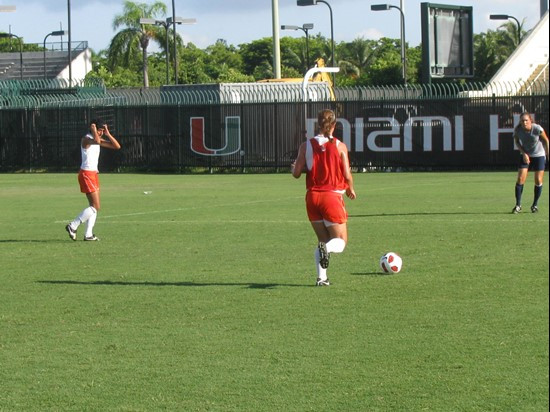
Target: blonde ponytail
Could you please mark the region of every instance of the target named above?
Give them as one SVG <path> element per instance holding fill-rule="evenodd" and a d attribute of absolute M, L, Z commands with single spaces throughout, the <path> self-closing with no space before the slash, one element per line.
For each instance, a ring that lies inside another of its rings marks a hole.
<path fill-rule="evenodd" d="M 331 109 L 326 109 L 319 112 L 317 121 L 318 123 L 319 133 L 332 140 L 331 130 L 336 123 L 336 115 Z"/>

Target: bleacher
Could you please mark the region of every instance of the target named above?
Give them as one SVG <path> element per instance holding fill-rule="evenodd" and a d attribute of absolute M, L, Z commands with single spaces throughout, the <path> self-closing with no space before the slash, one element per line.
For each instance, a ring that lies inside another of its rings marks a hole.
<path fill-rule="evenodd" d="M 525 95 L 530 95 L 532 90 L 541 89 L 547 89 L 549 81 L 548 75 L 549 59 L 549 40 L 548 36 L 549 26 L 549 12 L 547 11 L 531 31 L 530 31 L 517 48 L 492 78 L 490 83 L 506 83 L 514 86 L 509 90 L 510 94 Z"/>
<path fill-rule="evenodd" d="M 68 65 L 68 51 L 46 51 L 45 56 L 43 52 L 23 52 L 21 57 L 20 53 L 0 53 L 0 80 L 13 80 L 22 78 L 26 80 L 39 79 L 50 79 L 57 78 L 60 74 Z M 21 59 L 23 64 L 21 67 Z"/>

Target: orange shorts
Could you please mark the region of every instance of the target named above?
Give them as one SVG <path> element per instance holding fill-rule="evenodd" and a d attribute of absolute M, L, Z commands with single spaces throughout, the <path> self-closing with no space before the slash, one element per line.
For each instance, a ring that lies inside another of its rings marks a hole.
<path fill-rule="evenodd" d="M 342 194 L 328 191 L 308 191 L 306 194 L 306 206 L 308 217 L 310 221 L 319 221 L 326 220 L 326 221 L 339 224 L 346 223 L 348 215 L 345 207 L 345 203 Z"/>
<path fill-rule="evenodd" d="M 82 193 L 91 193 L 99 191 L 99 179 L 98 172 L 94 171 L 83 170 L 81 169 L 78 174 L 78 178 L 80 189 Z"/>

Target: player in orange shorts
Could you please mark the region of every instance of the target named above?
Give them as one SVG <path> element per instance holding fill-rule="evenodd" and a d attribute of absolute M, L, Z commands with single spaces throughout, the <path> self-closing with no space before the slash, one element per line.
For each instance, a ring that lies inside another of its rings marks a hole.
<path fill-rule="evenodd" d="M 330 254 L 343 252 L 348 239 L 347 232 L 347 214 L 343 197 L 344 192 L 351 200 L 356 198 L 349 162 L 347 146 L 332 136 L 336 125 L 336 116 L 332 110 L 322 110 L 317 117 L 319 132 L 317 136 L 310 138 L 300 146 L 296 160 L 292 165 L 292 175 L 298 179 L 305 170 L 306 174 L 306 209 L 310 222 L 318 240 L 314 255 L 317 274 L 316 286 L 329 286 L 330 282 L 327 276 Z"/>
<path fill-rule="evenodd" d="M 98 168 L 98 164 L 101 147 L 117 150 L 121 147 L 119 143 L 109 130 L 107 124 L 100 119 L 93 119 L 90 125 L 90 132 L 81 139 L 81 151 L 82 161 L 78 177 L 81 192 L 86 195 L 89 205 L 71 222 L 66 226 L 66 230 L 72 240 L 76 240 L 77 230 L 81 223 L 87 222 L 86 231 L 84 237 L 84 241 L 98 241 L 99 239 L 93 233 L 93 229 L 100 206 L 100 202 Z"/>

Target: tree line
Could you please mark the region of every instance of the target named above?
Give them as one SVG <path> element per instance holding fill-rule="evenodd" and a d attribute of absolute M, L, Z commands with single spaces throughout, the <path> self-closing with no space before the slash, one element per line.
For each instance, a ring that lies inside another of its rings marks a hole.
<path fill-rule="evenodd" d="M 174 36 L 172 28 L 165 25 L 141 24 L 139 19 L 148 18 L 166 22 L 167 6 L 161 1 L 148 4 L 125 0 L 122 14 L 114 16 L 113 25 L 115 30 L 120 29 L 113 37 L 108 48 L 92 54 L 93 70 L 86 77 L 102 79 L 107 87 L 158 87 L 174 80 L 174 37 L 178 70 L 177 84 L 192 84 L 250 82 L 273 78 L 272 38 L 268 37 L 235 46 L 222 39 L 203 49 L 198 48 L 192 43 L 185 44 L 179 35 Z M 400 39 L 382 38 L 375 40 L 358 38 L 350 42 L 336 42 L 333 57 L 330 40 L 319 34 L 308 37 L 307 48 L 305 38 L 282 37 L 280 41 L 281 57 L 281 74 L 283 78 L 301 78 L 309 68 L 313 67 L 317 58 L 323 58 L 325 62 L 334 61 L 341 71 L 334 76 L 338 86 L 365 86 L 402 84 L 402 79 Z M 517 46 L 526 33 L 522 23 L 519 27 L 512 22 L 506 22 L 497 29 L 474 35 L 474 74 L 473 81 L 486 82 L 492 77 Z M 422 55 L 421 45 L 411 48 L 406 43 L 407 77 L 409 83 L 421 83 Z M 10 39 L 0 39 L 0 51 L 6 51 L 13 44 Z M 155 44 L 158 52 L 148 53 L 151 43 Z"/>

